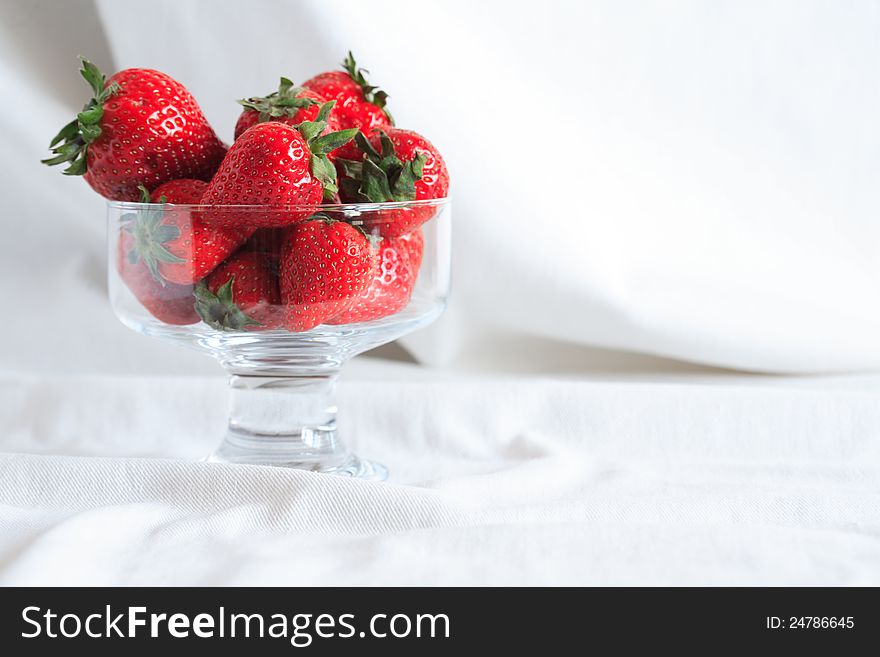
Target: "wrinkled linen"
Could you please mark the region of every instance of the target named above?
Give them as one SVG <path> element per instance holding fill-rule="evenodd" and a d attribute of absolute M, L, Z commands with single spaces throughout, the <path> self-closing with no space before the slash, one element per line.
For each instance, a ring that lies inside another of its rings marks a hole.
<path fill-rule="evenodd" d="M 358 452 L 388 464 L 392 481 L 379 483 L 264 467 L 207 464 L 193 461 L 213 448 L 223 428 L 224 385 L 216 379 L 108 379 L 3 382 L 0 409 L 6 428 L 0 462 L 0 583 L 125 584 L 787 584 L 859 585 L 880 583 L 880 494 L 878 488 L 878 378 L 765 382 L 723 377 L 693 383 L 693 375 L 649 382 L 511 379 L 438 381 L 407 374 L 408 368 L 371 363 L 340 386 L 341 425 Z"/>

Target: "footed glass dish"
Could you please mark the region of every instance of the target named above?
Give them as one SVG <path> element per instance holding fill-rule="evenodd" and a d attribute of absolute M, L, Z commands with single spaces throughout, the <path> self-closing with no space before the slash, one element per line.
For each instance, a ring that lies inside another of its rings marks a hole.
<path fill-rule="evenodd" d="M 114 312 L 125 325 L 143 334 L 203 350 L 217 359 L 228 372 L 230 401 L 228 429 L 209 461 L 270 465 L 384 480 L 386 468 L 350 453 L 337 428 L 336 380 L 342 366 L 353 356 L 396 339 L 434 321 L 443 310 L 450 283 L 450 201 L 439 199 L 413 202 L 276 208 L 264 206 L 212 206 L 108 202 L 109 294 Z"/>

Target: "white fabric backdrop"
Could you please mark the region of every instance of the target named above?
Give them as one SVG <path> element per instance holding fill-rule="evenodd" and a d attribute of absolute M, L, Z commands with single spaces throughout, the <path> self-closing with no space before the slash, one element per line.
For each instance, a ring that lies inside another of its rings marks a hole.
<path fill-rule="evenodd" d="M 0 284 L 7 316 L 0 324 L 0 504 L 0 584 L 31 583 L 403 583 L 880 584 L 877 376 L 782 378 L 723 374 L 705 365 L 791 373 L 880 367 L 878 287 L 878 41 L 880 11 L 874 3 L 546 2 L 539 11 L 520 3 L 277 1 L 244 10 L 240 2 L 154 1 L 148 14 L 134 1 L 0 2 L 0 121 L 5 142 L 0 160 Z M 207 357 L 134 334 L 113 319 L 104 294 L 104 204 L 85 184 L 39 165 L 48 139 L 85 98 L 74 57 L 86 53 L 105 69 L 151 65 L 187 83 L 222 136 L 230 138 L 239 96 L 270 91 L 281 73 L 298 80 L 333 66 L 350 47 L 390 94 L 399 124 L 423 131 L 443 150 L 454 176 L 456 285 L 447 315 L 404 343 L 426 367 L 359 358 L 343 376 L 340 418 L 359 450 L 389 464 L 394 478 L 389 486 L 260 468 L 215 467 L 191 462 L 218 441 L 226 403 L 219 369 Z M 684 366 L 645 353 L 704 364 Z"/>
<path fill-rule="evenodd" d="M 23 368 L 194 371 L 196 356 L 157 357 L 168 350 L 122 334 L 103 301 L 102 205 L 79 180 L 67 180 L 38 164 L 48 138 L 84 97 L 86 85 L 76 81 L 74 54 L 85 51 L 107 68 L 148 65 L 167 71 L 189 86 L 222 136 L 230 139 L 240 96 L 270 91 L 281 73 L 298 80 L 333 66 L 350 47 L 391 95 L 398 122 L 426 133 L 444 152 L 454 177 L 456 288 L 449 311 L 436 326 L 405 342 L 423 362 L 461 365 L 503 333 L 645 352 L 715 365 L 770 371 L 823 371 L 880 367 L 880 230 L 877 173 L 880 168 L 880 76 L 876 75 L 880 13 L 875 3 L 846 3 L 548 2 L 536 13 L 528 3 L 297 1 L 260 1 L 258 9 L 243 12 L 240 2 L 152 1 L 147 19 L 136 1 L 97 2 L 97 16 L 74 8 L 84 2 L 46 3 L 36 19 L 28 4 L 6 2 L 0 85 L 17 100 L 0 107 L 6 140 L 0 182 L 5 224 L 15 228 L 17 238 L 0 244 L 0 266 L 17 321 L 3 328 L 18 344 L 5 365 Z M 68 339 L 100 341 L 102 354 L 76 354 L 55 337 L 61 324 Z M 527 357 L 522 345 L 503 354 L 506 359 Z M 32 286 L 53 292 L 51 303 L 34 295 Z"/>

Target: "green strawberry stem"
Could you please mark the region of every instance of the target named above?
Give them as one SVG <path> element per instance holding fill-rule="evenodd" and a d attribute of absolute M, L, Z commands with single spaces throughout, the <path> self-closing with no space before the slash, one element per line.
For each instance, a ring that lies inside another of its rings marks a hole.
<path fill-rule="evenodd" d="M 95 65 L 85 58 L 80 57 L 82 66 L 80 73 L 92 89 L 93 97 L 89 100 L 75 119 L 63 127 L 50 143 L 49 147 L 54 156 L 40 161 L 50 166 L 69 162 L 68 167 L 61 172 L 67 175 L 84 175 L 87 171 L 86 153 L 89 145 L 101 136 L 102 130 L 100 125 L 104 112 L 103 105 L 110 97 L 118 92 L 119 88 L 115 83 L 105 86 L 106 78 Z"/>
<path fill-rule="evenodd" d="M 363 133 L 359 132 L 355 137 L 356 144 L 365 155 L 363 161 L 337 160 L 347 177 L 341 180 L 347 194 L 361 202 L 370 202 L 377 203 L 393 201 L 413 201 L 416 197 L 415 181 L 421 179 L 427 156 L 419 151 L 412 161 L 404 163 L 397 157 L 393 142 L 384 131 L 379 129 L 381 152 L 377 151 Z"/>
<path fill-rule="evenodd" d="M 216 294 L 211 292 L 206 283 L 202 281 L 195 287 L 194 294 L 196 299 L 195 310 L 204 322 L 213 328 L 220 330 L 233 331 L 242 330 L 250 326 L 262 326 L 262 324 L 246 315 L 234 301 L 232 288 L 235 280 L 234 274 L 228 281 L 218 288 Z"/>
<path fill-rule="evenodd" d="M 312 173 L 323 185 L 324 200 L 332 200 L 338 191 L 336 171 L 327 154 L 351 141 L 358 134 L 358 128 L 353 128 L 325 134 L 321 134 L 327 127 L 327 119 L 331 110 L 335 105 L 335 101 L 330 101 L 321 105 L 318 115 L 314 121 L 306 121 L 295 126 L 307 143 L 311 154 L 310 166 Z"/>
<path fill-rule="evenodd" d="M 369 70 L 358 67 L 351 51 L 349 51 L 347 56 L 341 65 L 349 75 L 360 87 L 365 100 L 375 105 L 384 111 L 392 127 L 394 124 L 394 119 L 386 107 L 388 94 L 377 86 L 369 84 L 364 75 Z"/>
<path fill-rule="evenodd" d="M 264 97 L 255 97 L 237 100 L 239 104 L 248 109 L 258 112 L 260 123 L 283 117 L 292 117 L 301 109 L 317 104 L 317 100 L 297 95 L 304 90 L 293 85 L 292 81 L 281 76 L 278 90 Z"/>
<path fill-rule="evenodd" d="M 140 198 L 138 202 L 148 204 L 153 203 L 151 198 L 151 194 L 147 188 L 142 184 L 137 186 L 140 193 Z M 156 204 L 163 204 L 167 203 L 167 198 L 163 193 L 156 202 Z"/>

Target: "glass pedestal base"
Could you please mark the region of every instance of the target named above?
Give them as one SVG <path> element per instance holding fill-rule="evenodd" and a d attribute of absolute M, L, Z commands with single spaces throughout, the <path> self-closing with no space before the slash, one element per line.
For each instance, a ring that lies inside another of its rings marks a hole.
<path fill-rule="evenodd" d="M 206 461 L 282 467 L 375 480 L 385 480 L 389 474 L 384 466 L 358 457 L 349 451 L 337 434 L 335 392 L 336 370 L 275 374 L 257 373 L 251 374 L 235 373 L 229 377 L 230 395 L 229 428 L 221 444 Z"/>
<path fill-rule="evenodd" d="M 313 446 L 300 439 L 275 436 L 244 436 L 230 431 L 221 444 L 205 461 L 209 462 L 263 465 L 297 469 L 320 473 L 340 475 L 370 480 L 385 480 L 388 476 L 388 470 L 381 464 L 358 457 L 344 448 L 338 440 L 334 440 L 332 449 L 327 446 Z"/>

